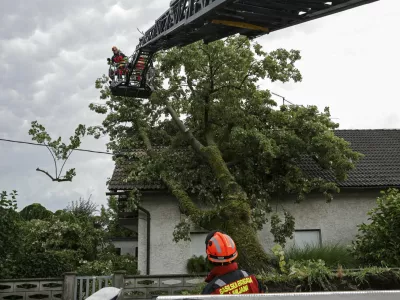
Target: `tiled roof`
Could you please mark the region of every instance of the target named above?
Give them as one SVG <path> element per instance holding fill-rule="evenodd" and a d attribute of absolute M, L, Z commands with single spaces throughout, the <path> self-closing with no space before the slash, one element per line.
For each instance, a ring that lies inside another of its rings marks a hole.
<path fill-rule="evenodd" d="M 400 130 L 390 129 L 368 129 L 364 130 L 336 130 L 335 134 L 340 137 L 349 142 L 352 149 L 365 155 L 356 165 L 355 169 L 349 172 L 347 180 L 343 182 L 337 182 L 334 178 L 333 173 L 321 169 L 315 162 L 310 159 L 305 159 L 301 165 L 304 172 L 311 177 L 319 177 L 327 180 L 336 182 L 339 187 L 377 187 L 377 188 L 394 186 L 400 188 Z M 127 173 L 126 169 L 127 165 L 124 166 L 117 166 L 114 170 L 112 177 L 109 184 L 109 190 L 129 190 L 135 187 L 141 190 L 159 190 L 165 188 L 163 184 L 159 182 L 136 182 L 124 183 Z M 143 155 L 142 151 L 138 150 L 138 154 Z"/>

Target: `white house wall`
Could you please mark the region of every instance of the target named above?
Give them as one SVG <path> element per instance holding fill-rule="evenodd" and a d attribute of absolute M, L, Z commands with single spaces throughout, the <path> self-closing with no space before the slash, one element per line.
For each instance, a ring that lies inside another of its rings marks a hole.
<path fill-rule="evenodd" d="M 355 192 L 349 192 L 343 191 L 339 194 L 335 196 L 331 202 L 327 204 L 323 195 L 311 195 L 306 201 L 296 204 L 293 199 L 287 199 L 278 205 L 278 211 L 282 216 L 283 208 L 290 212 L 295 218 L 295 230 L 312 230 L 319 229 L 321 234 L 321 240 L 322 244 L 333 244 L 340 243 L 344 245 L 350 245 L 356 235 L 358 230 L 357 225 L 368 222 L 367 212 L 372 208 L 376 206 L 376 199 L 379 195 L 379 191 L 369 190 Z M 259 238 L 265 249 L 269 252 L 274 245 L 273 237 L 270 231 L 270 223 L 267 223 L 262 231 L 259 232 Z M 293 246 L 295 240 L 289 240 L 287 244 L 287 248 Z"/>
<path fill-rule="evenodd" d="M 277 206 L 280 213 L 283 207 L 295 216 L 296 230 L 315 229 L 320 229 L 322 243 L 337 243 L 350 244 L 357 232 L 357 225 L 367 221 L 367 212 L 376 205 L 376 197 L 379 196 L 379 191 L 370 191 L 350 192 L 342 191 L 331 203 L 327 203 L 322 195 L 314 195 L 302 203 L 296 204 L 293 199 L 287 198 Z M 144 194 L 141 205 L 151 213 L 151 230 L 150 275 L 169 274 L 186 274 L 186 262 L 191 256 L 191 247 L 190 242 L 173 242 L 173 233 L 175 226 L 180 220 L 181 216 L 178 205 L 178 201 L 173 197 L 167 194 Z M 138 251 L 139 269 L 141 274 L 146 274 L 146 217 L 145 213 L 140 213 L 139 224 L 139 247 Z M 260 241 L 267 252 L 275 245 L 268 223 L 259 233 Z M 294 241 L 289 241 L 287 246 L 291 246 Z"/>
<path fill-rule="evenodd" d="M 150 238 L 151 242 L 150 251 L 150 275 L 169 274 L 185 274 L 187 260 L 190 255 L 190 243 L 182 241 L 178 243 L 173 242 L 173 232 L 176 224 L 180 222 L 181 215 L 179 209 L 177 200 L 174 197 L 163 194 L 155 194 L 151 195 L 143 194 L 141 201 L 141 206 L 150 212 L 151 216 L 151 221 Z M 139 232 L 138 267 L 141 274 L 146 275 L 146 231 L 147 227 L 146 220 L 146 214 L 140 211 L 139 224 Z"/>
<path fill-rule="evenodd" d="M 135 250 L 137 246 L 138 248 L 138 242 L 136 241 L 127 240 L 125 241 L 120 241 L 116 240 L 112 242 L 116 248 L 120 248 L 121 250 L 121 255 L 128 254 L 135 256 Z"/>

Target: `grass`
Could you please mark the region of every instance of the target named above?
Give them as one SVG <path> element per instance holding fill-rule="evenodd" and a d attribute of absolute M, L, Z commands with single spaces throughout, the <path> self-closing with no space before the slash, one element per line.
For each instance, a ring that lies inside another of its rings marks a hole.
<path fill-rule="evenodd" d="M 340 265 L 344 268 L 355 268 L 360 267 L 356 260 L 349 251 L 346 246 L 338 244 L 327 244 L 321 246 L 311 245 L 307 245 L 302 249 L 293 247 L 285 251 L 285 257 L 287 260 L 291 259 L 296 261 L 311 260 L 316 260 L 320 259 L 325 261 L 326 266 L 332 268 L 336 268 Z"/>

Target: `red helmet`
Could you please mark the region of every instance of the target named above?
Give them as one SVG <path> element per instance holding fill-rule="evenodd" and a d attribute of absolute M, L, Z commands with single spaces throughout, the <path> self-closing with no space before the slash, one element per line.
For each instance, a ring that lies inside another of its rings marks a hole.
<path fill-rule="evenodd" d="M 206 251 L 208 260 L 215 263 L 227 263 L 231 262 L 236 259 L 238 255 L 235 243 L 229 235 L 217 231 L 212 233 L 207 237 L 206 242 Z"/>

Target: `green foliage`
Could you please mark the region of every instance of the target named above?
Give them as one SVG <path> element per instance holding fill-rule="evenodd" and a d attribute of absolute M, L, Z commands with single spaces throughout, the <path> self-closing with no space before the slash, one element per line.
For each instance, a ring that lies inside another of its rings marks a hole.
<path fill-rule="evenodd" d="M 36 121 L 32 121 L 31 124 L 31 128 L 29 131 L 29 135 L 31 135 L 33 140 L 40 144 L 45 145 L 51 154 L 54 161 L 55 169 L 55 176 L 50 175 L 47 171 L 37 168 L 36 170 L 41 172 L 47 175 L 53 181 L 60 182 L 67 181 L 71 181 L 76 174 L 75 169 L 73 168 L 66 171 L 65 175 L 61 177 L 62 172 L 65 164 L 74 150 L 78 148 L 81 144 L 81 138 L 85 137 L 86 131 L 86 127 L 80 124 L 75 130 L 75 135 L 70 137 L 70 144 L 67 145 L 61 141 L 61 137 L 55 140 L 53 140 L 47 132 L 45 127 Z M 57 161 L 60 160 L 64 161 L 59 171 L 58 170 Z"/>
<path fill-rule="evenodd" d="M 91 196 L 86 200 L 80 197 L 79 201 L 73 201 L 67 206 L 66 210 L 76 217 L 81 218 L 88 218 L 94 215 L 94 214 L 97 210 L 97 205 L 90 200 Z"/>
<path fill-rule="evenodd" d="M 319 259 L 320 260 L 308 260 L 299 262 L 291 261 L 289 262 L 290 267 L 289 272 L 292 277 L 296 277 L 299 279 L 306 277 L 307 278 L 309 290 L 312 291 L 312 287 L 315 283 L 322 287 L 324 291 L 332 290 L 333 286 L 331 282 L 334 276 L 332 273 L 331 269 L 326 266 L 324 261 Z"/>
<path fill-rule="evenodd" d="M 3 272 L 0 272 L 0 276 L 6 276 L 11 272 L 9 268 L 10 264 L 14 257 L 21 247 L 19 240 L 21 235 L 20 231 L 21 227 L 21 220 L 19 215 L 17 211 L 17 203 L 16 201 L 17 191 L 13 190 L 9 195 L 6 191 L 2 191 L 0 195 L 0 269 Z"/>
<path fill-rule="evenodd" d="M 353 252 L 356 258 L 365 265 L 386 266 L 400 266 L 400 192 L 396 189 L 389 189 L 386 191 L 382 191 L 380 196 L 377 200 L 377 206 L 368 212 L 370 223 L 359 225 L 359 232 L 353 244 Z"/>
<path fill-rule="evenodd" d="M 334 135 L 333 131 L 339 125 L 331 121 L 328 107 L 322 113 L 314 106 L 277 106 L 269 91 L 260 89 L 258 85 L 260 79 L 285 82 L 302 80 L 300 72 L 295 65 L 301 57 L 299 51 L 280 49 L 266 53 L 260 45 L 239 35 L 205 45 L 201 42 L 159 53 L 156 60 L 157 74 L 154 84 L 156 91 L 149 100 L 136 99 L 112 96 L 108 86 L 108 78 L 104 76 L 95 82 L 104 103 L 90 105 L 91 110 L 105 117 L 101 125 L 88 128 L 88 133 L 98 138 L 105 134 L 109 135 L 108 149 L 116 153 L 121 153 L 116 160 L 117 164 L 126 166 L 128 172 L 127 181 L 150 182 L 161 179 L 174 196 L 178 198 L 181 210 L 186 214 L 189 220 L 206 229 L 228 228 L 231 235 L 240 236 L 241 227 L 253 228 L 245 232 L 253 238 L 238 241 L 239 252 L 254 247 L 247 255 L 253 261 L 266 258 L 261 246 L 256 239 L 256 231 L 270 219 L 272 200 L 290 193 L 298 195 L 299 201 L 304 200 L 307 194 L 313 191 L 322 192 L 329 201 L 338 189 L 335 183 L 305 176 L 299 166 L 304 157 L 314 158 L 318 165 L 333 172 L 339 181 L 344 179 L 361 155 L 351 150 L 348 143 Z M 284 221 L 274 214 L 272 230 L 276 241 L 283 244 L 293 231 L 293 218 L 287 213 Z M 187 221 L 179 224 L 174 233 L 175 241 L 188 238 Z M 206 212 L 195 206 L 192 197 L 214 209 Z M 131 150 L 142 149 L 140 153 Z"/>
<path fill-rule="evenodd" d="M 76 271 L 77 263 L 76 251 L 70 250 L 50 250 L 43 252 L 30 252 L 24 250 L 21 254 L 17 256 L 17 260 L 14 262 L 15 266 L 14 273 L 18 275 L 19 278 L 40 278 L 59 277 L 66 272 Z"/>
<path fill-rule="evenodd" d="M 201 274 L 210 272 L 212 268 L 212 266 L 204 256 L 196 256 L 194 255 L 188 260 L 187 265 L 187 269 L 189 273 L 197 274 Z"/>
<path fill-rule="evenodd" d="M 46 220 L 50 219 L 53 214 L 52 212 L 48 210 L 40 204 L 38 203 L 34 203 L 32 204 L 27 206 L 21 210 L 19 214 L 23 220 L 28 221 L 36 219 L 41 220 Z"/>
<path fill-rule="evenodd" d="M 19 213 L 15 210 L 17 206 L 15 190 L 9 200 L 6 192 L 2 193 L 0 212 L 0 262 L 0 278 L 47 277 L 59 277 L 65 272 L 78 270 L 84 275 L 92 275 L 111 274 L 113 270 L 124 269 L 131 274 L 137 274 L 137 259 L 128 255 L 118 256 L 115 251 L 115 247 L 108 241 L 110 234 L 109 228 L 112 228 L 114 236 L 118 236 L 119 230 L 109 225 L 115 223 L 115 217 L 111 221 L 106 219 L 107 215 L 102 217 L 93 215 L 94 204 L 90 200 L 70 205 L 65 210 L 60 210 L 53 214 L 39 204 L 28 205 Z M 112 209 L 103 209 L 116 212 Z"/>
<path fill-rule="evenodd" d="M 114 248 L 111 244 L 107 249 L 102 251 L 99 255 L 97 260 L 91 261 L 81 260 L 79 266 L 77 270 L 78 275 L 85 276 L 94 276 L 109 275 L 118 270 L 124 270 L 127 274 L 132 275 L 138 274 L 137 263 L 137 258 L 136 258 L 129 254 L 119 255 L 115 254 Z"/>
<path fill-rule="evenodd" d="M 267 287 L 269 293 L 295 292 L 342 291 L 367 290 L 396 290 L 400 288 L 400 272 L 398 269 L 378 268 L 370 268 L 358 270 L 348 270 L 340 268 L 334 271 L 327 267 L 322 260 L 305 260 L 307 261 L 295 262 L 291 261 L 290 268 L 290 272 L 286 274 L 273 273 L 267 274 L 261 274 L 256 277 Z"/>
<path fill-rule="evenodd" d="M 272 249 L 273 254 L 277 257 L 278 261 L 279 268 L 280 272 L 285 273 L 287 273 L 285 257 L 285 253 L 281 245 L 277 244 Z"/>
<path fill-rule="evenodd" d="M 211 166 L 192 148 L 188 148 L 189 142 L 182 131 L 176 125 L 176 119 L 164 118 L 166 105 L 165 99 L 171 99 L 170 105 L 182 119 L 184 114 L 188 116 L 183 122 L 197 140 L 207 145 L 210 135 L 217 146 L 236 181 L 244 188 L 251 201 L 253 220 L 256 229 L 266 223 L 270 210 L 270 199 L 277 194 L 297 193 L 300 199 L 313 190 L 329 193 L 337 191 L 335 184 L 315 178 L 307 178 L 299 168 L 299 163 L 303 155 L 315 156 L 318 164 L 335 172 L 339 179 L 343 179 L 359 157 L 344 140 L 335 136 L 332 131 L 339 125 L 330 120 L 329 110 L 320 113 L 316 107 L 285 106 L 278 110 L 268 90 L 259 90 L 256 85 L 259 79 L 267 78 L 284 82 L 301 80 L 301 75 L 294 65 L 300 58 L 298 51 L 279 49 L 270 53 L 263 52 L 261 46 L 242 37 L 234 37 L 206 45 L 198 43 L 158 54 L 159 81 L 168 80 L 168 89 L 159 88 L 149 101 L 143 101 L 111 96 L 107 86 L 107 77 L 99 78 L 96 83 L 107 102 L 101 108 L 107 107 L 107 114 L 102 126 L 90 127 L 91 133 L 97 137 L 107 132 L 110 136 L 109 149 L 115 152 L 126 152 L 128 157 L 131 148 L 147 148 L 140 134 L 144 130 L 153 146 L 163 146 L 152 159 L 140 157 L 130 165 L 131 175 L 126 179 L 144 181 L 159 178 L 159 170 L 168 170 L 168 174 L 182 185 L 185 191 L 195 194 L 202 201 L 214 206 L 222 203 L 220 186 Z M 287 234 L 287 230 L 279 230 L 276 234 Z M 183 66 L 184 76 L 178 75 Z M 185 150 L 184 156 L 177 148 Z M 95 111 L 95 104 L 90 107 Z"/>
<path fill-rule="evenodd" d="M 356 268 L 360 266 L 357 261 L 350 251 L 348 247 L 338 244 L 327 244 L 322 246 L 306 245 L 303 249 L 292 247 L 286 251 L 286 256 L 287 260 L 299 261 L 312 260 L 323 260 L 328 267 L 332 268 L 336 268 L 341 265 L 344 268 Z"/>
<path fill-rule="evenodd" d="M 179 294 L 184 295 L 200 295 L 207 284 L 208 283 L 204 282 L 199 284 L 192 288 L 191 286 L 190 290 L 183 291 Z"/>
<path fill-rule="evenodd" d="M 119 218 L 118 214 L 120 210 L 121 206 L 118 202 L 118 199 L 114 196 L 110 196 L 107 201 L 108 205 L 106 208 L 103 204 L 100 211 L 101 213 L 98 222 L 100 223 L 102 228 L 105 230 L 105 238 L 116 237 L 128 237 L 137 236 L 137 234 L 121 226 L 119 222 Z M 133 209 L 128 207 L 127 207 L 127 209 Z M 134 210 L 129 210 L 132 211 Z"/>
<path fill-rule="evenodd" d="M 293 216 L 289 213 L 286 211 L 284 211 L 285 222 L 284 220 L 283 224 L 281 220 L 279 217 L 276 213 L 271 216 L 271 228 L 270 232 L 273 234 L 274 238 L 274 242 L 277 243 L 283 247 L 285 246 L 287 238 L 292 239 L 295 225 L 295 220 Z"/>
<path fill-rule="evenodd" d="M 14 190 L 8 195 L 6 191 L 2 191 L 0 195 L 0 208 L 7 210 L 10 209 L 15 211 L 17 209 L 17 205 L 16 196 L 18 195 L 16 190 Z M 9 199 L 9 196 L 11 196 L 11 199 Z"/>

